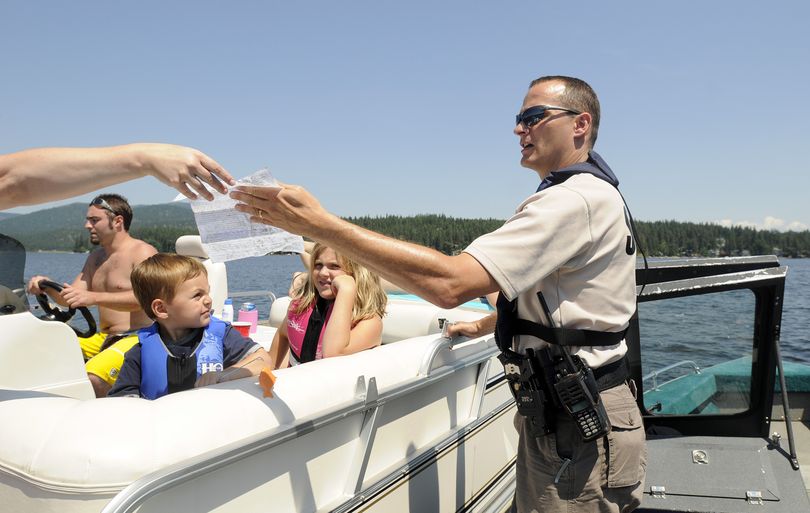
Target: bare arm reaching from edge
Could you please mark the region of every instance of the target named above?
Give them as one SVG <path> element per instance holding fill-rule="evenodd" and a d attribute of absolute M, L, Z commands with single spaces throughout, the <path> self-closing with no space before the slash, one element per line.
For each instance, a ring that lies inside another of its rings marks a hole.
<path fill-rule="evenodd" d="M 144 176 L 151 176 L 183 193 L 188 198 L 195 199 L 198 195 L 210 200 L 214 198 L 203 186 L 204 181 L 220 192 L 226 193 L 226 184 L 235 185 L 233 177 L 213 159 L 201 152 L 192 148 L 168 144 L 152 143 L 137 143 L 120 146 L 97 148 L 48 148 L 32 149 L 10 154 L 0 155 L 0 210 L 26 205 L 37 204 L 67 198 Z"/>

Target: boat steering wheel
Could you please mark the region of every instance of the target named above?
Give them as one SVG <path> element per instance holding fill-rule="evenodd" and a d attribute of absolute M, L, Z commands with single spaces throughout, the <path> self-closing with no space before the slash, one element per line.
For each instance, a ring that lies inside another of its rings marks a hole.
<path fill-rule="evenodd" d="M 79 337 L 86 338 L 94 335 L 97 331 L 97 327 L 96 322 L 91 312 L 85 307 L 79 307 L 78 309 L 71 308 L 64 310 L 50 304 L 48 296 L 43 293 L 36 296 L 37 301 L 45 313 L 44 320 L 50 320 L 67 323 L 74 315 L 77 310 L 81 313 L 88 325 L 87 330 L 81 331 L 74 326 L 70 326 Z M 41 288 L 51 288 L 60 293 L 64 288 L 59 284 L 49 280 L 41 280 L 37 285 Z"/>

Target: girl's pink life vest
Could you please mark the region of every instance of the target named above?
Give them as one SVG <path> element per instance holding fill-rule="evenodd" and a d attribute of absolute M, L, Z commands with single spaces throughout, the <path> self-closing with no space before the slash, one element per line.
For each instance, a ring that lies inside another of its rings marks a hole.
<path fill-rule="evenodd" d="M 298 358 L 301 354 L 304 337 L 306 332 L 310 317 L 314 308 L 315 302 L 308 308 L 300 313 L 294 313 L 298 303 L 295 301 L 289 305 L 287 317 L 287 334 L 290 346 L 290 353 L 289 364 L 292 366 L 300 364 Z M 319 338 L 315 356 L 315 360 L 323 358 L 322 345 L 326 326 L 329 321 L 334 303 L 330 302 L 326 314 Z"/>

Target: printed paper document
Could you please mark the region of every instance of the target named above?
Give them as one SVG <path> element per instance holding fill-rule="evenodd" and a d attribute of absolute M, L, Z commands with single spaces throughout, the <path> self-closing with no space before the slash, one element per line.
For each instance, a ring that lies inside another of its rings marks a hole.
<path fill-rule="evenodd" d="M 304 250 L 302 237 L 265 224 L 251 223 L 248 215 L 233 209 L 237 202 L 226 195 L 220 194 L 209 187 L 214 196 L 213 202 L 202 199 L 190 201 L 204 249 L 213 262 L 223 262 L 253 256 L 262 256 L 272 252 L 289 252 L 302 253 Z M 249 176 L 237 181 L 237 185 L 261 185 L 270 186 L 278 184 L 268 169 L 262 169 Z M 186 199 L 181 194 L 175 200 Z"/>

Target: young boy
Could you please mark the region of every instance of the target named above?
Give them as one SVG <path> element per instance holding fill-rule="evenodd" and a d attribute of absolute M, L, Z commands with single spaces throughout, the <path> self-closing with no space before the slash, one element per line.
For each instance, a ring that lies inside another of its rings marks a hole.
<path fill-rule="evenodd" d="M 155 323 L 138 331 L 139 342 L 127 352 L 117 380 L 107 396 L 138 396 L 149 399 L 155 399 L 167 394 L 229 380 L 258 375 L 264 366 L 270 363 L 269 355 L 260 345 L 241 335 L 229 324 L 211 316 L 211 301 L 206 269 L 200 262 L 186 256 L 159 253 L 148 258 L 136 266 L 131 273 L 133 291 L 141 307 Z"/>

